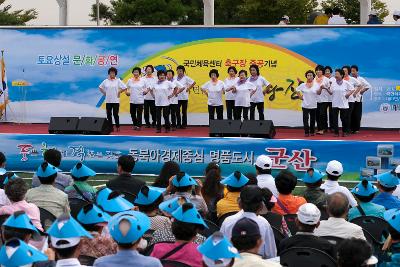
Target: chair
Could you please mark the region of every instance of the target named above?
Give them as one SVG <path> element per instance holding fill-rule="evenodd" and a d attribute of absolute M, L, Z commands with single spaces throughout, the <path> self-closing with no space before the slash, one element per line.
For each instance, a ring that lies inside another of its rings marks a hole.
<path fill-rule="evenodd" d="M 200 231 L 200 234 L 206 237 L 207 238 L 213 234 L 214 233 L 220 230 L 219 226 L 212 222 L 212 221 L 205 219 L 204 218 L 204 222 L 207 224 L 208 228 L 203 229 L 205 230 Z"/>
<path fill-rule="evenodd" d="M 84 255 L 80 255 L 78 258 L 79 261 L 81 265 L 88 266 L 93 266 L 94 263 L 97 258 L 89 256 Z"/>
<path fill-rule="evenodd" d="M 321 238 L 325 239 L 335 246 L 338 246 L 344 239 L 339 237 L 333 236 L 321 236 Z"/>
<path fill-rule="evenodd" d="M 188 265 L 184 263 L 178 261 L 168 260 L 162 260 L 164 259 L 160 260 L 162 265 L 162 266 L 167 267 L 191 267 L 191 265 Z"/>
<path fill-rule="evenodd" d="M 277 228 L 271 225 L 272 230 L 273 230 L 275 242 L 276 243 L 276 247 L 279 248 L 280 242 L 287 237 Z"/>
<path fill-rule="evenodd" d="M 38 207 L 40 212 L 40 221 L 42 226 L 44 230 L 47 230 L 56 219 L 56 216 L 52 214 L 52 213 L 45 209 L 40 207 Z"/>
<path fill-rule="evenodd" d="M 373 244 L 382 245 L 384 241 L 383 241 L 382 237 L 387 237 L 389 234 L 388 228 L 389 226 L 387 222 L 383 219 L 378 217 L 372 216 L 362 216 L 355 218 L 349 222 L 359 225 L 362 229 L 363 227 L 364 233 L 367 232 L 366 237 L 368 240 L 369 236 L 372 240 Z"/>
<path fill-rule="evenodd" d="M 219 223 L 216 223 L 220 226 L 222 226 L 223 221 L 228 217 L 236 214 L 238 212 L 229 212 L 222 215 L 223 216 L 218 217 L 217 222 Z"/>
<path fill-rule="evenodd" d="M 296 224 L 297 214 L 287 214 L 285 215 L 284 216 L 285 220 L 290 231 L 292 235 L 296 234 L 298 230 Z"/>
<path fill-rule="evenodd" d="M 293 247 L 282 252 L 280 258 L 280 263 L 282 266 L 291 267 L 336 267 L 337 265 L 336 261 L 332 257 L 326 253 L 317 249 L 312 248 L 298 247 Z"/>
<path fill-rule="evenodd" d="M 321 215 L 320 219 L 321 221 L 324 220 L 328 220 L 329 216 L 329 214 L 327 212 L 326 207 L 324 208 L 320 208 Z"/>
<path fill-rule="evenodd" d="M 282 225 L 283 216 L 279 214 L 271 212 L 269 212 L 265 214 L 259 214 L 263 217 L 268 221 L 271 226 L 276 228 L 279 229 L 283 226 Z"/>
<path fill-rule="evenodd" d="M 90 204 L 89 202 L 78 198 L 69 198 L 70 213 L 72 217 L 73 217 L 76 219 L 78 214 L 82 208 L 86 205 Z"/>

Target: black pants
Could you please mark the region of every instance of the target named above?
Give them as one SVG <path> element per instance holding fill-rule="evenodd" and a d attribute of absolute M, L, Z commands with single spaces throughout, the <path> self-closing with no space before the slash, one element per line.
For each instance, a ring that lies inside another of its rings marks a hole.
<path fill-rule="evenodd" d="M 155 100 L 144 100 L 144 116 L 145 122 L 147 126 L 153 125 L 153 127 L 156 123 L 156 115 Z M 150 113 L 151 115 L 152 123 L 150 123 Z"/>
<path fill-rule="evenodd" d="M 320 131 L 327 131 L 328 129 L 328 111 L 330 102 L 323 102 L 317 104 L 319 108 L 317 108 L 317 116 L 316 114 L 318 129 Z"/>
<path fill-rule="evenodd" d="M 177 121 L 180 115 L 179 109 L 179 105 L 177 104 L 172 104 L 170 105 L 171 121 L 172 127 L 176 128 L 177 126 Z"/>
<path fill-rule="evenodd" d="M 250 120 L 255 120 L 255 112 L 256 106 L 258 111 L 259 116 L 259 120 L 264 120 L 264 102 L 261 102 L 257 103 L 251 102 L 250 111 Z"/>
<path fill-rule="evenodd" d="M 333 128 L 334 121 L 333 118 L 334 117 L 333 113 L 332 102 L 328 102 L 328 106 L 329 122 L 329 129 L 332 130 Z"/>
<path fill-rule="evenodd" d="M 343 133 L 348 133 L 348 110 L 350 109 L 347 109 L 333 108 L 333 129 L 335 133 L 335 134 L 339 134 L 339 130 L 338 123 L 339 114 L 340 112 L 340 117 L 342 124 L 342 129 Z"/>
<path fill-rule="evenodd" d="M 130 113 L 132 120 L 133 126 L 141 127 L 142 125 L 142 118 L 143 108 L 143 104 L 136 104 L 130 103 Z"/>
<path fill-rule="evenodd" d="M 235 116 L 235 111 L 236 107 L 235 106 L 235 100 L 226 100 L 226 108 L 227 118 L 228 120 L 232 120 Z"/>
<path fill-rule="evenodd" d="M 351 124 L 351 131 L 355 132 L 360 130 L 362 115 L 362 102 L 354 102 L 354 108 L 352 113 Z"/>
<path fill-rule="evenodd" d="M 248 120 L 249 119 L 248 117 L 249 107 L 236 106 L 235 109 L 235 120 L 241 120 L 242 116 L 243 113 L 243 118 L 244 120 Z"/>
<path fill-rule="evenodd" d="M 347 133 L 350 133 L 350 131 L 352 123 L 352 118 L 354 110 L 354 102 L 349 102 L 349 107 L 348 114 L 347 123 L 346 130 L 347 128 Z"/>
<path fill-rule="evenodd" d="M 188 100 L 178 100 L 178 109 L 179 115 L 177 118 L 177 126 L 187 127 L 187 116 Z"/>
<path fill-rule="evenodd" d="M 315 132 L 316 111 L 317 110 L 316 108 L 314 109 L 302 108 L 303 114 L 303 122 L 305 134 L 314 134 Z"/>
<path fill-rule="evenodd" d="M 162 125 L 161 124 L 161 116 L 163 116 L 165 123 L 165 127 L 168 131 L 170 129 L 169 112 L 169 106 L 156 106 L 156 118 L 157 116 L 156 122 L 157 130 L 161 130 Z"/>
<path fill-rule="evenodd" d="M 214 106 L 208 105 L 209 119 L 209 120 L 213 120 L 215 119 L 214 115 L 215 113 L 217 114 L 217 118 L 218 120 L 222 120 L 223 118 L 223 105 L 219 106 Z"/>
<path fill-rule="evenodd" d="M 120 126 L 119 121 L 119 108 L 120 104 L 118 103 L 106 103 L 106 108 L 107 120 L 109 121 L 111 128 L 113 124 L 112 121 L 112 117 L 114 117 L 114 120 L 117 128 L 121 127 Z"/>

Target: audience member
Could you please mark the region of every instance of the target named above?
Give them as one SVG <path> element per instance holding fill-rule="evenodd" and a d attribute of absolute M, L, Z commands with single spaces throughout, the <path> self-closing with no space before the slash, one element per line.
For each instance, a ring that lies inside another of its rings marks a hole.
<path fill-rule="evenodd" d="M 272 192 L 275 197 L 278 197 L 278 192 L 275 184 L 275 180 L 273 176 L 271 175 L 272 171 L 272 165 L 273 163 L 271 158 L 265 155 L 261 155 L 257 157 L 255 165 L 257 175 L 258 185 L 261 188 L 267 188 Z"/>
<path fill-rule="evenodd" d="M 7 205 L 10 205 L 11 203 L 6 194 L 4 188 L 8 181 L 18 178 L 20 177 L 15 174 L 16 173 L 10 172 L 5 172 L 1 179 L 2 181 L 1 180 L 2 185 L 0 187 L 0 207 Z M 0 176 L 1 174 L 1 168 L 0 170 Z"/>
<path fill-rule="evenodd" d="M 99 207 L 106 212 L 112 215 L 116 214 L 117 213 L 130 210 L 134 208 L 134 205 L 122 197 L 121 193 L 117 191 L 112 191 L 112 190 L 108 188 L 104 188 L 98 192 L 96 202 Z"/>
<path fill-rule="evenodd" d="M 322 183 L 322 179 L 325 174 L 315 169 L 312 168 L 308 169 L 303 178 L 303 181 L 306 186 L 306 188 L 303 195 L 307 202 L 315 205 L 321 210 L 325 210 L 326 208 L 327 195 L 320 187 Z"/>
<path fill-rule="evenodd" d="M 72 185 L 65 188 L 65 192 L 70 200 L 73 199 L 78 199 L 89 202 L 94 202 L 96 198 L 96 189 L 87 183 L 87 179 L 96 175 L 96 172 L 85 165 L 81 163 L 77 163 L 71 171 L 71 176 L 74 181 Z"/>
<path fill-rule="evenodd" d="M 180 172 L 180 168 L 179 164 L 174 161 L 169 161 L 164 163 L 159 175 L 156 179 L 153 184 L 154 187 L 167 188 L 169 184 L 169 181 L 171 177 L 176 175 Z"/>
<path fill-rule="evenodd" d="M 386 264 L 387 263 L 389 262 L 393 265 L 385 264 L 387 265 L 382 264 L 382 266 L 396 266 L 395 262 L 400 262 L 400 210 L 396 209 L 385 211 L 384 218 L 388 223 L 389 227 L 388 229 L 391 237 L 386 240 L 387 245 L 386 252 L 388 256 L 384 260 Z"/>
<path fill-rule="evenodd" d="M 38 262 L 45 261 L 49 258 L 46 255 L 32 247 L 27 244 L 21 240 L 15 238 L 9 240 L 1 247 L 0 254 L 0 266 L 32 266 L 33 263 Z"/>
<path fill-rule="evenodd" d="M 359 239 L 355 238 L 350 238 L 352 239 L 347 239 L 341 242 L 338 251 L 338 267 L 360 267 L 375 266 L 378 262 L 377 258 L 372 255 L 373 252 L 370 244 L 364 240 Z"/>
<path fill-rule="evenodd" d="M 290 24 L 290 20 L 289 16 L 285 15 L 283 16 L 282 16 L 278 24 L 279 25 L 286 25 Z"/>
<path fill-rule="evenodd" d="M 212 169 L 207 172 L 203 185 L 201 189 L 201 194 L 205 201 L 210 215 L 211 215 L 210 218 L 215 220 L 216 219 L 217 209 L 217 202 L 224 197 L 224 186 L 220 183 L 221 181 L 221 177 L 220 172 L 216 169 Z"/>
<path fill-rule="evenodd" d="M 315 17 L 313 24 L 316 25 L 327 25 L 329 20 L 332 16 L 332 9 L 330 8 L 326 8 L 324 11 L 324 13 L 319 15 Z"/>
<path fill-rule="evenodd" d="M 249 172 L 245 174 L 245 175 L 249 180 L 247 184 L 248 185 L 258 185 L 257 174 L 253 172 Z"/>
<path fill-rule="evenodd" d="M 15 238 L 17 238 L 29 244 L 33 239 L 37 237 L 39 232 L 37 228 L 33 224 L 29 217 L 28 217 L 24 211 L 18 211 L 12 214 L 6 219 L 2 225 L 1 238 L 3 243 L 8 240 Z"/>
<path fill-rule="evenodd" d="M 335 7 L 332 11 L 332 17 L 329 18 L 328 23 L 330 25 L 347 25 L 346 19 L 342 17 L 341 14 L 342 11 L 339 8 Z"/>
<path fill-rule="evenodd" d="M 369 13 L 369 21 L 368 19 L 367 24 L 382 24 L 382 21 L 379 19 L 378 14 L 376 10 L 371 10 Z"/>
<path fill-rule="evenodd" d="M 396 189 L 393 193 L 392 195 L 398 198 L 400 198 L 400 185 L 398 185 L 397 184 Z M 400 165 L 398 165 L 393 171 L 395 176 L 397 176 L 400 180 Z"/>
<path fill-rule="evenodd" d="M 392 195 L 395 190 L 396 190 L 397 186 L 399 183 L 399 179 L 394 171 L 390 171 L 392 172 L 388 172 L 378 175 L 377 176 L 378 183 L 377 185 L 379 189 L 380 193 L 371 201 L 374 203 L 385 207 L 386 210 L 398 208 L 400 208 L 400 199 Z"/>
<path fill-rule="evenodd" d="M 216 162 L 212 162 L 208 163 L 206 167 L 204 172 L 204 176 L 206 176 L 208 172 L 212 170 L 215 170 L 220 173 L 219 174 L 221 177 L 221 170 L 220 165 Z"/>
<path fill-rule="evenodd" d="M 396 26 L 398 24 L 400 24 L 400 11 L 397 10 L 393 12 L 393 18 L 395 22 Z"/>

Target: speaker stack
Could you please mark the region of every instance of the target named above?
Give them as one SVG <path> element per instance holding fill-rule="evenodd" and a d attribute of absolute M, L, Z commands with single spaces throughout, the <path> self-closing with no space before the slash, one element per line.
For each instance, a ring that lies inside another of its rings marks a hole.
<path fill-rule="evenodd" d="M 111 133 L 111 128 L 109 123 L 106 118 L 90 117 L 81 117 L 83 118 L 75 117 L 51 117 L 48 131 L 51 134 L 79 134 L 102 135 L 107 135 Z"/>
<path fill-rule="evenodd" d="M 239 120 L 210 120 L 210 129 L 209 136 L 214 137 L 246 137 L 267 138 L 272 139 L 276 134 L 275 128 L 272 120 L 246 120 L 242 122 Z"/>

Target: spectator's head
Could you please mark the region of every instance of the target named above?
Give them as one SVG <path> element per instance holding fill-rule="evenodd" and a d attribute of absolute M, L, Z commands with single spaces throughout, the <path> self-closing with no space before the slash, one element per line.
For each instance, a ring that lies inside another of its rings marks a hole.
<path fill-rule="evenodd" d="M 340 192 L 337 192 L 330 195 L 328 195 L 327 202 L 327 211 L 330 217 L 339 218 L 346 218 L 347 216 L 348 211 L 349 207 L 349 203 L 348 198 L 344 194 Z"/>
<path fill-rule="evenodd" d="M 80 162 L 76 164 L 71 171 L 71 175 L 74 180 L 79 181 L 85 181 L 90 177 L 92 177 L 96 175 L 96 172 Z"/>
<path fill-rule="evenodd" d="M 51 185 L 54 183 L 57 176 L 58 171 L 60 171 L 59 169 L 47 162 L 43 162 L 39 167 L 36 174 L 38 177 L 41 183 L 42 184 Z"/>
<path fill-rule="evenodd" d="M 103 229 L 103 225 L 107 223 L 108 223 L 111 218 L 106 212 L 102 211 L 99 207 L 94 204 L 90 203 L 92 204 L 85 205 L 80 211 L 77 216 L 77 221 L 88 231 L 101 233 Z"/>
<path fill-rule="evenodd" d="M 359 201 L 364 202 L 369 202 L 373 199 L 375 195 L 378 191 L 377 187 L 370 182 L 364 179 L 354 187 L 351 191 Z"/>
<path fill-rule="evenodd" d="M 240 194 L 239 203 L 240 208 L 245 212 L 249 212 L 258 214 L 263 208 L 263 200 L 264 194 L 262 189 L 256 185 L 248 185 L 243 188 Z"/>
<path fill-rule="evenodd" d="M 328 17 L 332 17 L 333 11 L 331 8 L 326 8 L 324 11 L 324 12 Z"/>
<path fill-rule="evenodd" d="M 123 155 L 118 158 L 117 168 L 118 174 L 131 174 L 135 166 L 136 161 L 135 160 L 133 156 L 129 155 Z"/>
<path fill-rule="evenodd" d="M 213 80 L 217 80 L 219 76 L 219 73 L 217 69 L 211 69 L 209 72 L 209 77 Z"/>
<path fill-rule="evenodd" d="M 324 70 L 325 76 L 330 77 L 333 71 L 331 67 L 329 66 L 325 66 Z"/>
<path fill-rule="evenodd" d="M 33 234 L 38 234 L 38 230 L 33 224 L 29 218 L 24 211 L 17 211 L 8 217 L 5 221 L 2 226 L 2 240 L 4 241 L 8 240 L 12 238 L 17 238 L 25 242 L 29 242 L 29 240 L 35 235 Z"/>
<path fill-rule="evenodd" d="M 45 151 L 43 155 L 45 161 L 58 168 L 60 166 L 62 158 L 62 156 L 61 152 L 55 149 L 49 149 Z"/>
<path fill-rule="evenodd" d="M 320 223 L 320 219 L 321 213 L 320 211 L 314 204 L 310 203 L 306 203 L 299 207 L 297 214 L 296 224 L 298 228 L 299 231 L 303 232 L 307 232 L 311 233 L 315 231 L 313 230 L 318 227 Z"/>
<path fill-rule="evenodd" d="M 326 169 L 327 177 L 328 179 L 333 181 L 337 181 L 343 173 L 343 168 L 342 164 L 339 161 L 333 160 L 329 162 L 328 163 Z"/>
<path fill-rule="evenodd" d="M 393 15 L 393 19 L 396 21 L 398 21 L 400 18 L 400 11 L 394 11 Z"/>
<path fill-rule="evenodd" d="M 275 205 L 275 204 L 277 201 L 276 197 L 273 194 L 270 190 L 271 189 L 266 188 L 262 188 L 263 196 L 263 202 L 268 211 L 271 211 Z"/>
<path fill-rule="evenodd" d="M 5 193 L 10 201 L 14 203 L 17 202 L 24 200 L 26 194 L 28 190 L 28 186 L 25 181 L 21 178 L 16 178 L 18 179 L 11 179 L 5 186 Z"/>
<path fill-rule="evenodd" d="M 232 235 L 231 240 L 235 248 L 242 252 L 250 252 L 256 254 L 264 241 L 261 238 L 260 230 L 258 224 L 254 221 L 248 218 L 244 217 L 236 222 L 232 229 Z"/>
<path fill-rule="evenodd" d="M 5 173 L 1 171 L 5 169 L 0 169 L 0 181 L 3 181 L 1 182 L 0 183 L 0 188 L 4 189 L 5 185 L 10 181 L 18 178 L 20 177 L 16 174 L 12 172 L 7 172 Z"/>
<path fill-rule="evenodd" d="M 158 211 L 158 207 L 161 202 L 163 202 L 163 193 L 165 189 L 153 187 L 151 187 L 144 185 L 146 186 L 142 186 L 142 187 L 138 193 L 137 197 L 135 200 L 134 204 L 136 204 L 141 212 L 142 212 L 149 215 L 157 211 Z"/>
<path fill-rule="evenodd" d="M 205 242 L 198 247 L 198 251 L 203 255 L 203 266 L 208 267 L 225 267 L 232 266 L 234 262 L 234 258 L 240 256 L 237 250 L 224 235 L 220 232 L 216 232 L 208 238 Z"/>
<path fill-rule="evenodd" d="M 281 17 L 280 21 L 283 22 L 288 25 L 290 22 L 290 17 L 286 15 L 285 15 Z"/>
<path fill-rule="evenodd" d="M 322 179 L 325 174 L 320 171 L 313 168 L 309 168 L 303 177 L 303 181 L 308 188 L 316 188 L 320 187 L 322 183 Z"/>
<path fill-rule="evenodd" d="M 256 170 L 258 175 L 265 174 L 271 174 L 272 170 L 272 165 L 273 163 L 271 158 L 265 155 L 261 155 L 257 157 L 255 165 Z"/>
<path fill-rule="evenodd" d="M 233 192 L 240 192 L 243 187 L 246 186 L 249 181 L 249 179 L 240 172 L 238 171 L 236 171 L 230 175 L 222 180 L 221 183 L 222 184 L 227 186 L 228 191 Z"/>
<path fill-rule="evenodd" d="M 202 196 L 206 198 L 212 198 L 217 197 L 223 193 L 223 185 L 219 182 L 221 182 L 221 177 L 220 172 L 216 169 L 211 169 L 211 170 L 207 172 L 203 185 L 201 189 Z"/>
<path fill-rule="evenodd" d="M 190 176 L 184 172 L 179 172 L 177 175 L 176 174 L 172 180 L 172 182 L 173 188 L 175 192 L 191 192 L 193 186 L 197 185 L 197 182 Z"/>
<path fill-rule="evenodd" d="M 396 209 L 392 209 L 390 210 L 389 210 L 384 213 L 384 219 L 388 222 L 389 226 L 389 232 L 391 236 L 392 240 L 397 242 L 400 241 L 400 210 Z"/>
<path fill-rule="evenodd" d="M 389 172 L 388 172 L 377 175 L 378 185 L 379 190 L 382 192 L 384 192 L 392 194 L 395 189 L 396 189 L 398 184 L 399 184 L 399 179 L 396 174 L 395 171 L 391 171 Z"/>
<path fill-rule="evenodd" d="M 125 199 L 121 193 L 117 191 L 112 191 L 112 190 L 108 188 L 104 188 L 99 191 L 98 190 L 96 201 L 97 205 L 103 210 L 111 214 L 113 214 L 125 211 L 131 210 L 134 206 L 132 203 Z"/>
<path fill-rule="evenodd" d="M 248 185 L 258 185 L 257 175 L 255 173 L 251 172 L 247 173 L 245 175 L 249 180 L 247 184 Z"/>
<path fill-rule="evenodd" d="M 335 7 L 332 9 L 332 14 L 335 15 L 341 15 L 342 11 L 339 9 L 341 8 Z"/>
<path fill-rule="evenodd" d="M 377 18 L 378 14 L 378 12 L 376 10 L 372 9 L 369 13 L 369 19 Z"/>
<path fill-rule="evenodd" d="M 0 152 L 0 168 L 5 168 L 6 166 L 6 158 L 4 153 Z"/>
<path fill-rule="evenodd" d="M 350 239 L 346 239 L 342 241 L 338 249 L 338 267 L 358 267 L 375 266 L 378 261 L 372 254 L 372 248 L 370 244 L 366 241 L 361 239 L 352 238 Z"/>
<path fill-rule="evenodd" d="M 0 262 L 1 266 L 35 266 L 34 263 L 36 262 L 47 261 L 48 257 L 44 254 L 20 239 L 14 238 L 7 241 L 1 249 L 2 253 L 0 255 Z"/>
<path fill-rule="evenodd" d="M 166 216 L 170 218 L 171 216 L 172 218 L 172 213 L 178 209 L 179 207 L 185 203 L 190 202 L 184 197 L 177 197 L 163 202 L 159 204 L 159 210 Z"/>
<path fill-rule="evenodd" d="M 206 225 L 203 219 L 195 207 L 192 203 L 185 203 L 178 207 L 172 214 L 173 218 L 172 227 L 172 232 L 177 240 L 184 241 L 192 241 L 195 237 L 199 231 L 205 229 Z"/>
<path fill-rule="evenodd" d="M 212 162 L 208 163 L 205 169 L 204 174 L 206 176 L 208 172 L 212 170 L 212 169 L 216 169 L 214 170 L 218 171 L 219 175 L 221 175 L 221 169 L 219 164 L 215 162 Z"/>
<path fill-rule="evenodd" d="M 152 186 L 164 188 L 168 187 L 169 181 L 170 178 L 175 175 L 179 173 L 180 169 L 180 168 L 179 164 L 174 161 L 169 161 L 164 163 L 161 169 L 159 176 L 158 176 Z"/>
<path fill-rule="evenodd" d="M 275 184 L 277 189 L 280 194 L 284 195 L 288 195 L 292 193 L 292 192 L 295 188 L 297 184 L 297 178 L 294 174 L 289 171 L 285 170 L 282 170 L 275 178 Z"/>

